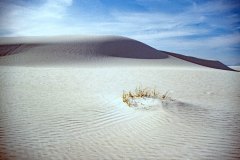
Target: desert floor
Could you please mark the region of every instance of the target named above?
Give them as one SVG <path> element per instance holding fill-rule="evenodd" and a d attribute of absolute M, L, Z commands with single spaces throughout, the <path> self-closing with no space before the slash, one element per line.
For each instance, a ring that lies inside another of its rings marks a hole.
<path fill-rule="evenodd" d="M 94 67 L 82 66 L 78 67 L 50 66 L 0 66 L 0 159 L 16 159 L 20 160 L 49 159 L 185 159 L 240 159 L 240 153 L 240 89 L 239 84 L 240 76 L 239 72 L 226 71 L 201 67 L 161 67 L 150 65 L 141 65 L 137 66 L 127 66 L 123 67 L 117 66 Z M 146 108 L 130 108 L 122 102 L 122 90 L 133 90 L 138 86 L 154 88 L 163 93 L 169 91 L 172 100 L 153 105 Z"/>

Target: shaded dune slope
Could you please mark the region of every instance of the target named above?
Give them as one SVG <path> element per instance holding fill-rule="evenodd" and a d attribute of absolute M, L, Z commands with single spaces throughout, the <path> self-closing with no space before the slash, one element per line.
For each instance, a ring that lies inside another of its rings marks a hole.
<path fill-rule="evenodd" d="M 227 70 L 236 71 L 232 69 L 222 63 L 218 61 L 210 60 L 202 59 L 194 57 L 188 56 L 183 55 L 174 53 L 167 52 L 165 52 L 169 55 L 173 56 L 177 58 L 179 58 L 186 61 L 200 65 L 208 67 L 218 69 Z"/>
<path fill-rule="evenodd" d="M 168 55 L 157 50 L 145 44 L 135 40 L 127 38 L 114 36 L 101 36 L 97 37 L 86 37 L 75 39 L 71 37 L 67 40 L 61 39 L 53 39 L 57 37 L 53 37 L 44 41 L 42 38 L 35 39 L 34 38 L 32 42 L 28 42 L 29 40 L 16 39 L 12 39 L 8 38 L 8 39 L 5 43 L 9 44 L 0 43 L 0 56 L 12 55 L 17 53 L 33 51 L 33 53 L 37 53 L 37 49 L 42 53 L 46 53 L 46 52 L 50 53 L 50 51 L 59 52 L 59 54 L 64 52 L 70 54 L 80 54 L 96 56 L 108 56 L 125 58 L 148 59 L 159 59 L 168 58 Z M 45 48 L 50 50 L 43 49 Z"/>
<path fill-rule="evenodd" d="M 168 52 L 162 51 L 157 50 L 141 42 L 131 39 L 123 37 L 117 36 L 89 36 L 75 37 L 77 36 L 63 37 L 58 36 L 56 37 L 30 37 L 4 38 L 0 39 L 0 64 L 51 64 L 70 63 L 87 62 L 91 61 L 95 62 L 102 58 L 116 57 L 120 58 L 143 59 L 168 59 L 173 56 L 177 58 L 182 63 L 187 63 L 186 61 L 203 66 L 217 69 L 230 70 L 234 71 L 220 62 L 201 59 L 196 58 Z"/>

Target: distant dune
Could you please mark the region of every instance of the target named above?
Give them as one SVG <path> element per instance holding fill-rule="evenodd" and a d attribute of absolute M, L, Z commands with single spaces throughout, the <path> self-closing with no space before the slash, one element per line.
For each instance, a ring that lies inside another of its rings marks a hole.
<path fill-rule="evenodd" d="M 222 63 L 218 61 L 210 60 L 202 59 L 189 56 L 182 55 L 180 54 L 172 53 L 168 52 L 167 54 L 181 59 L 188 61 L 192 63 L 193 63 L 204 66 L 212 68 L 226 70 L 230 70 L 235 71 Z"/>
<path fill-rule="evenodd" d="M 67 37 L 61 36 L 57 36 L 53 37 L 22 37 L 0 38 L 0 65 L 21 65 L 62 64 L 71 64 L 91 62 L 95 63 L 100 61 L 103 62 L 100 58 L 122 58 L 141 59 L 145 59 L 158 60 L 158 62 L 154 61 L 140 61 L 145 64 L 154 62 L 154 64 L 172 66 L 170 65 L 193 66 L 191 63 L 197 64 L 203 66 L 217 69 L 230 70 L 234 71 L 220 62 L 201 59 L 168 52 L 160 51 L 153 48 L 141 42 L 131 39 L 123 37 L 117 36 L 84 36 L 80 37 L 76 36 L 71 36 Z M 127 61 L 122 59 L 115 59 L 115 63 L 113 60 L 111 64 L 117 63 L 121 65 L 121 61 Z M 104 60 L 105 65 L 109 63 Z M 131 63 L 135 62 L 133 59 Z M 185 61 L 191 62 L 189 64 Z M 176 57 L 177 59 L 172 58 Z"/>
<path fill-rule="evenodd" d="M 240 65 L 236 66 L 227 66 L 230 68 L 236 71 L 239 71 L 240 73 Z"/>

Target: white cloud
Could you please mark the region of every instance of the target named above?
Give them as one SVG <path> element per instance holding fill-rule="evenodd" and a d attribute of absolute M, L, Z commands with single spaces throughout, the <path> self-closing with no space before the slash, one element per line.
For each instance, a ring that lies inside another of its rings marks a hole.
<path fill-rule="evenodd" d="M 193 7 L 188 11 L 192 12 L 204 14 L 210 14 L 215 13 L 213 14 L 217 13 L 229 11 L 229 9 L 239 8 L 237 7 L 239 7 L 239 3 L 233 3 L 232 1 L 216 0 L 211 0 L 213 1 L 208 1 L 204 3 L 200 4 L 198 4 L 193 1 Z M 229 3 L 226 3 L 227 2 Z"/>
<path fill-rule="evenodd" d="M 67 7 L 71 6 L 72 2 L 72 0 L 47 0 L 45 3 L 39 6 L 25 6 L 13 4 L 8 4 L 5 6 L 8 13 L 6 14 L 4 18 L 1 18 L 1 22 L 5 25 L 1 25 L 1 28 L 8 30 L 12 33 L 8 36 L 39 35 L 45 35 L 52 32 L 54 33 L 55 28 L 59 28 L 56 26 L 58 26 L 62 29 L 61 22 L 64 21 L 65 17 L 68 15 L 67 11 Z"/>
<path fill-rule="evenodd" d="M 240 43 L 240 35 L 238 34 L 227 34 L 229 35 L 220 36 L 216 36 L 208 38 L 198 39 L 179 39 L 175 38 L 167 39 L 169 38 L 163 39 L 151 39 L 145 40 L 145 44 L 146 43 L 152 46 L 161 50 L 178 53 L 196 57 L 210 59 L 215 60 L 219 60 L 227 64 L 234 64 L 239 63 L 240 57 L 240 55 L 235 53 L 238 53 L 236 48 L 234 48 L 234 46 L 238 46 Z"/>

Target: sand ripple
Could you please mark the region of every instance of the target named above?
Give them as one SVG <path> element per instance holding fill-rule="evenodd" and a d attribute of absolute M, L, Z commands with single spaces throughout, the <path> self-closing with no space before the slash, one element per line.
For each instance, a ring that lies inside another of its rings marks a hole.
<path fill-rule="evenodd" d="M 48 72 L 40 71 L 36 74 L 36 69 L 24 69 L 19 72 L 15 70 L 3 70 L 2 68 L 1 73 L 6 77 L 0 76 L 2 89 L 0 93 L 1 114 L 0 119 L 0 159 L 21 159 L 19 160 L 34 159 L 240 159 L 240 153 L 239 141 L 240 133 L 240 113 L 239 106 L 230 103 L 227 99 L 216 105 L 205 103 L 199 104 L 186 102 L 177 98 L 174 100 L 155 107 L 153 110 L 138 110 L 124 106 L 120 98 L 121 90 L 116 87 L 126 81 L 116 81 L 109 86 L 103 83 L 112 77 L 106 77 L 101 82 L 101 86 L 94 85 L 100 80 L 91 78 L 101 73 L 86 72 L 81 70 L 82 77 L 78 77 L 79 70 L 67 72 L 53 69 Z M 87 80 L 89 77 L 92 81 L 90 87 Z M 50 78 L 46 81 L 46 77 L 48 73 Z M 65 77 L 57 77 L 65 73 Z M 27 72 L 28 77 L 23 76 Z M 113 72 L 113 78 L 117 75 Z M 23 77 L 18 79 L 12 77 Z M 214 104 L 217 104 L 213 97 Z M 154 83 L 154 78 L 151 83 Z"/>

